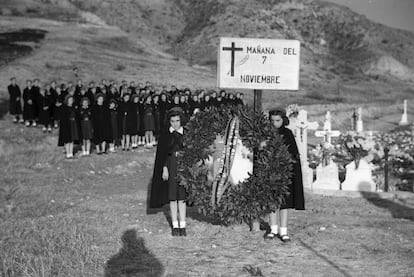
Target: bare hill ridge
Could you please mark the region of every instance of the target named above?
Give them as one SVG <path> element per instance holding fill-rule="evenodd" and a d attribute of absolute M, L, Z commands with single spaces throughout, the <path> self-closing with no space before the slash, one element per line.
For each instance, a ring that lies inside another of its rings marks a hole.
<path fill-rule="evenodd" d="M 273 0 L 139 0 L 5 0 L 0 3 L 0 19 L 3 19 L 0 30 L 4 32 L 29 26 L 47 31 L 46 39 L 33 47 L 33 54 L 1 68 L 1 81 L 6 84 L 10 75 L 15 75 L 21 71 L 26 72 L 21 78 L 64 79 L 71 74 L 71 66 L 81 66 L 86 81 L 103 77 L 120 79 L 149 81 L 171 85 L 212 88 L 216 87 L 215 70 L 217 45 L 219 36 L 256 37 L 283 39 L 299 39 L 302 44 L 300 87 L 299 93 L 278 92 L 264 96 L 266 103 L 292 103 L 307 104 L 372 101 L 395 101 L 413 96 L 414 33 L 390 28 L 373 22 L 343 6 L 316 0 L 295 1 Z"/>
<path fill-rule="evenodd" d="M 62 9 L 70 14 L 77 10 L 90 12 L 110 25 L 117 26 L 132 36 L 148 39 L 157 47 L 167 50 L 174 55 L 188 60 L 190 64 L 209 65 L 215 66 L 218 40 L 219 36 L 258 37 L 280 39 L 299 39 L 302 44 L 304 74 L 318 73 L 326 79 L 357 79 L 361 74 L 371 77 L 390 76 L 403 81 L 414 80 L 414 34 L 407 31 L 399 30 L 375 23 L 343 6 L 316 0 L 268 0 L 264 1 L 254 0 L 121 0 L 20 0 L 16 1 L 6 0 L 15 9 L 25 3 L 27 11 L 50 16 L 58 10 L 62 13 Z M 385 65 L 392 68 L 384 68 L 384 57 L 396 61 Z"/>

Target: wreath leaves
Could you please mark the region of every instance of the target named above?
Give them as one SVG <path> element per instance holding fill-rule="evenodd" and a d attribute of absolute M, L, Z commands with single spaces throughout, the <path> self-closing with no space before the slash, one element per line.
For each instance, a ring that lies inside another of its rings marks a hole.
<path fill-rule="evenodd" d="M 229 109 L 219 109 L 213 108 L 207 111 L 197 113 L 186 125 L 186 134 L 184 138 L 184 149 L 178 159 L 178 175 L 188 194 L 187 201 L 197 207 L 199 212 L 205 215 L 213 216 L 227 224 L 246 222 L 250 223 L 252 219 L 257 219 L 266 215 L 280 207 L 283 203 L 283 199 L 288 192 L 288 188 L 292 174 L 291 157 L 281 137 L 269 122 L 264 114 L 255 112 L 247 106 L 234 112 Z M 228 186 L 219 203 L 215 205 L 211 204 L 212 182 L 208 177 L 208 169 L 204 162 L 214 151 L 212 146 L 217 134 L 224 135 L 226 125 L 235 112 L 240 119 L 240 136 L 244 145 L 254 152 L 255 159 L 253 173 L 243 182 L 236 185 Z M 260 147 L 265 140 L 265 147 Z"/>

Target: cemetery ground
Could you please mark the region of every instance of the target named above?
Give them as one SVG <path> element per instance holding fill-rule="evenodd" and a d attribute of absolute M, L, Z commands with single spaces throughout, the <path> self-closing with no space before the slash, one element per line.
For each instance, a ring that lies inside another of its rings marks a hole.
<path fill-rule="evenodd" d="M 278 240 L 263 241 L 263 232 L 250 232 L 247 225 L 222 226 L 197 214 L 194 207 L 188 208 L 188 237 L 172 237 L 167 219 L 168 209 L 148 212 L 146 204 L 155 151 L 142 149 L 134 152 L 120 152 L 109 155 L 94 155 L 66 161 L 61 149 L 56 147 L 56 132 L 51 136 L 42 134 L 40 130 L 11 124 L 8 116 L 0 124 L 0 187 L 1 191 L 0 212 L 0 271 L 3 276 L 412 276 L 414 269 L 414 196 L 409 193 L 404 194 L 394 193 L 385 199 L 376 198 L 371 195 L 356 198 L 318 195 L 306 193 L 306 211 L 290 211 L 289 226 L 292 242 L 285 244 Z"/>

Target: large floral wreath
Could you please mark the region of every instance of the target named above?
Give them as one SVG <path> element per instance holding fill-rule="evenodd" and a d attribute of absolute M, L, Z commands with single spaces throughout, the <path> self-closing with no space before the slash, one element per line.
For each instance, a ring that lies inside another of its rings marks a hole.
<path fill-rule="evenodd" d="M 248 108 L 244 108 L 234 112 L 229 109 L 213 109 L 198 113 L 186 124 L 186 133 L 184 137 L 184 148 L 178 159 L 178 177 L 187 190 L 187 201 L 197 207 L 199 212 L 205 215 L 213 216 L 225 223 L 239 223 L 244 222 L 249 223 L 266 215 L 280 207 L 283 203 L 284 196 L 288 193 L 287 188 L 290 183 L 291 171 L 291 157 L 281 137 L 277 133 L 264 114 L 255 112 Z M 225 169 L 227 162 L 227 168 L 231 167 L 232 159 L 237 138 L 241 139 L 242 143 L 254 154 L 254 165 L 253 172 L 243 181 L 236 184 L 231 184 Z M 225 136 L 226 145 L 223 149 L 217 174 L 211 178 L 211 169 L 208 165 L 208 161 L 212 156 L 214 152 L 213 144 L 219 135 Z"/>

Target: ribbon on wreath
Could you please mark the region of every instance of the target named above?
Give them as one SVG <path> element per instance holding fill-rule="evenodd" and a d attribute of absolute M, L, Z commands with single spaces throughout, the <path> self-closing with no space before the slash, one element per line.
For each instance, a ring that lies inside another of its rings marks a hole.
<path fill-rule="evenodd" d="M 240 122 L 239 118 L 235 115 L 228 123 L 226 127 L 225 136 L 223 137 L 224 141 L 224 146 L 221 152 L 221 154 L 218 160 L 218 170 L 216 171 L 214 165 L 213 168 L 213 176 L 215 176 L 213 180 L 212 189 L 211 205 L 218 204 L 222 196 L 229 185 L 228 179 L 230 175 L 230 171 L 232 167 L 234 161 L 234 157 L 236 152 L 237 143 L 239 139 L 239 128 Z"/>

